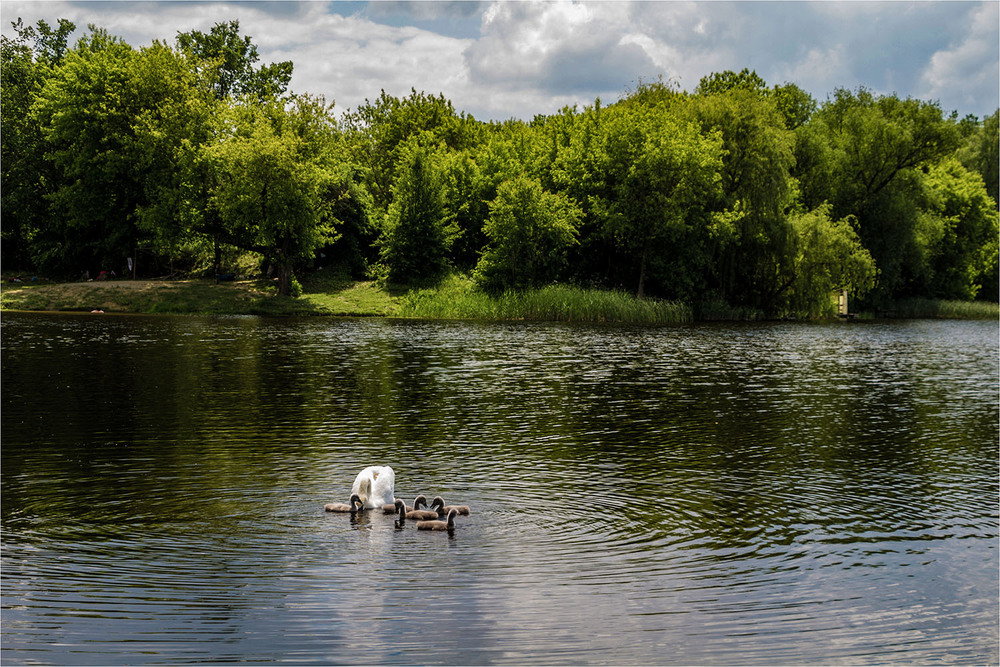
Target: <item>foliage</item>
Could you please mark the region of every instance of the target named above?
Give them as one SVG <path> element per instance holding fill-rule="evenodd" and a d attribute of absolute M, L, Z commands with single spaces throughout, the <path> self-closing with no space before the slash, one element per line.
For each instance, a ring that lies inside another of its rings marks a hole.
<path fill-rule="evenodd" d="M 227 23 L 216 23 L 208 33 L 193 31 L 178 34 L 176 38 L 178 49 L 193 62 L 196 71 L 204 83 L 219 100 L 231 97 L 249 97 L 260 101 L 280 97 L 286 90 L 291 78 L 293 67 L 291 60 L 254 68 L 255 64 L 259 59 L 257 48 L 252 42 L 251 37 L 239 35 L 239 20 L 234 20 Z"/>
<path fill-rule="evenodd" d="M 500 184 L 496 197 L 489 205 L 489 216 L 484 228 L 488 242 L 475 272 L 476 283 L 484 290 L 493 292 L 539 286 L 556 280 L 565 266 L 567 249 L 576 242 L 576 226 L 581 214 L 576 206 L 565 197 L 544 192 L 537 180 L 520 177 Z"/>
<path fill-rule="evenodd" d="M 874 286 L 877 272 L 873 261 L 867 250 L 863 248 L 851 223 L 853 219 L 830 220 L 828 205 L 809 212 L 793 214 L 790 219 L 795 235 L 796 252 L 789 305 L 792 313 L 807 314 L 813 316 L 829 315 L 832 306 L 831 293 L 845 289 L 856 295 L 864 295 Z"/>
<path fill-rule="evenodd" d="M 387 271 L 386 277 L 390 282 L 405 283 L 438 280 L 448 269 L 448 252 L 455 233 L 446 204 L 444 186 L 439 168 L 431 152 L 416 142 L 410 142 L 403 151 L 400 163 L 400 171 L 392 190 L 393 199 L 386 217 L 384 230 L 380 242 L 380 258 Z"/>
<path fill-rule="evenodd" d="M 557 280 L 690 304 L 699 312 L 744 318 L 820 314 L 829 307 L 829 291 L 847 288 L 876 306 L 904 298 L 997 299 L 999 290 L 997 226 L 998 112 L 986 118 L 944 116 L 936 103 L 841 88 L 820 104 L 793 83 L 771 86 L 752 70 L 713 72 L 688 94 L 669 81 L 642 82 L 611 105 L 570 106 L 530 120 L 482 123 L 456 110 L 443 95 L 413 90 L 403 99 L 385 93 L 338 118 L 322 98 L 287 94 L 293 63 L 260 64 L 257 48 L 235 20 L 137 49 L 93 25 L 75 45 L 67 44 L 74 25 L 62 19 L 56 24 L 15 25 L 15 37 L 2 37 L 0 201 L 4 211 L 2 262 L 59 277 L 119 268 L 141 250 L 144 266 L 213 273 L 257 257 L 278 273 L 278 292 L 290 295 L 301 280 L 308 298 L 307 269 L 323 266 L 356 277 L 379 272 L 395 285 L 437 282 L 452 269 L 470 272 L 491 294 L 548 294 Z"/>
<path fill-rule="evenodd" d="M 177 93 L 185 89 L 183 63 L 159 43 L 139 51 L 98 29 L 83 37 L 47 79 L 32 108 L 33 121 L 37 123 L 47 148 L 46 159 L 51 162 L 54 180 L 48 193 L 49 214 L 33 235 L 32 251 L 36 264 L 44 270 L 59 271 L 61 267 L 84 267 L 95 272 L 99 269 L 121 269 L 138 244 L 148 237 L 137 225 L 140 209 L 150 203 L 149 185 L 158 181 L 157 169 L 170 169 L 169 160 L 150 144 L 140 127 L 161 109 L 173 109 Z"/>
<path fill-rule="evenodd" d="M 260 252 L 279 269 L 279 295 L 290 295 L 293 284 L 292 271 L 295 265 L 311 258 L 314 251 L 335 239 L 335 224 L 330 213 L 330 192 L 337 184 L 335 173 L 325 167 L 322 141 L 325 129 L 311 99 L 297 98 L 291 107 L 275 104 L 259 107 L 231 106 L 225 118 L 224 127 L 230 127 L 229 133 L 220 133 L 217 141 L 204 150 L 204 159 L 214 177 L 209 202 L 221 221 L 229 238 L 237 245 Z"/>
<path fill-rule="evenodd" d="M 973 299 L 985 283 L 996 283 L 995 267 L 998 239 L 998 214 L 995 203 L 988 194 L 981 178 L 965 169 L 955 158 L 929 166 L 924 179 L 927 204 L 920 217 L 919 231 L 923 245 L 927 250 L 928 273 L 925 293 L 935 298 L 952 299 Z"/>

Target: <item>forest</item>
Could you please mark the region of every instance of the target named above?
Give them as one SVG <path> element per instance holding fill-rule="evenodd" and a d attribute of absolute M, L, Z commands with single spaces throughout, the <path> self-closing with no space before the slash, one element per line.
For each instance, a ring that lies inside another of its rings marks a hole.
<path fill-rule="evenodd" d="M 426 288 L 455 273 L 470 277 L 481 291 L 496 294 L 562 284 L 693 304 L 720 303 L 776 315 L 818 316 L 831 311 L 831 294 L 842 289 L 871 305 L 909 297 L 998 301 L 998 115 L 960 118 L 935 102 L 840 88 L 819 102 L 793 83 L 770 85 L 749 69 L 711 74 L 689 93 L 667 80 L 641 81 L 614 101 L 555 110 L 526 121 L 483 122 L 457 110 L 443 95 L 414 90 L 402 99 L 383 92 L 354 109 L 337 110 L 321 96 L 289 91 L 293 62 L 261 63 L 256 46 L 234 20 L 138 48 L 94 25 L 71 46 L 75 25 L 61 18 L 55 25 L 14 23 L 15 37 L 2 37 L 0 145 L 3 268 L 70 280 L 100 275 L 258 275 L 276 278 L 278 294 L 296 295 L 300 277 L 320 267 L 334 267 L 358 279 Z"/>

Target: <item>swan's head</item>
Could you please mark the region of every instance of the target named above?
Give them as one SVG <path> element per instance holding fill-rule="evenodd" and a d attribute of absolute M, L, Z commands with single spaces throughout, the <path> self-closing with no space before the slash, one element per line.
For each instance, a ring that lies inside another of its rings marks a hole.
<path fill-rule="evenodd" d="M 401 499 L 396 499 L 394 504 L 397 514 L 399 514 L 404 517 L 406 512 L 405 507 L 405 502 Z"/>
<path fill-rule="evenodd" d="M 413 508 L 415 509 L 419 509 L 423 506 L 427 506 L 427 499 L 422 493 L 415 498 Z"/>
<path fill-rule="evenodd" d="M 430 507 L 431 511 L 436 509 L 440 512 L 443 508 L 445 506 L 445 502 L 441 496 L 435 496 L 431 502 Z"/>

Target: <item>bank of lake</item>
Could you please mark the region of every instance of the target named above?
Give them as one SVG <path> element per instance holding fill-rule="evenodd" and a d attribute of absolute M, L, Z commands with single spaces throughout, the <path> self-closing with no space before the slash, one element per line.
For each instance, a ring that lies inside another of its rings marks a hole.
<path fill-rule="evenodd" d="M 304 278 L 300 297 L 278 297 L 274 280 L 238 280 L 222 282 L 204 278 L 54 282 L 34 277 L 4 276 L 0 295 L 0 311 L 53 311 L 118 313 L 289 316 L 392 317 L 442 319 L 577 321 L 663 324 L 702 320 L 764 320 L 763 313 L 721 304 L 691 305 L 655 299 L 638 299 L 624 292 L 555 285 L 529 291 L 490 296 L 475 290 L 470 279 L 454 276 L 433 287 L 388 286 L 372 281 L 358 281 L 318 270 Z M 853 314 L 859 318 L 917 318 L 1000 319 L 1000 307 L 997 303 L 918 299 L 894 302 L 879 309 Z"/>

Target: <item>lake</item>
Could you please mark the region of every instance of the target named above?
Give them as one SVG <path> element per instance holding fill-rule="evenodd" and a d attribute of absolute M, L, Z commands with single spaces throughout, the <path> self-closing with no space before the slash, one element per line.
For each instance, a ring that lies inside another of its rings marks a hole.
<path fill-rule="evenodd" d="M 998 662 L 998 429 L 998 323 L 953 321 L 709 324 L 651 328 L 549 324 L 4 313 L 2 317 L 2 657 L 6 664 L 170 664 L 200 662 L 327 664 L 978 664 Z M 394 467 L 397 495 L 411 503 L 418 492 L 473 507 L 452 532 L 425 532 L 374 511 L 351 516 L 324 512 L 324 503 L 347 500 L 354 476 L 369 464 Z"/>

